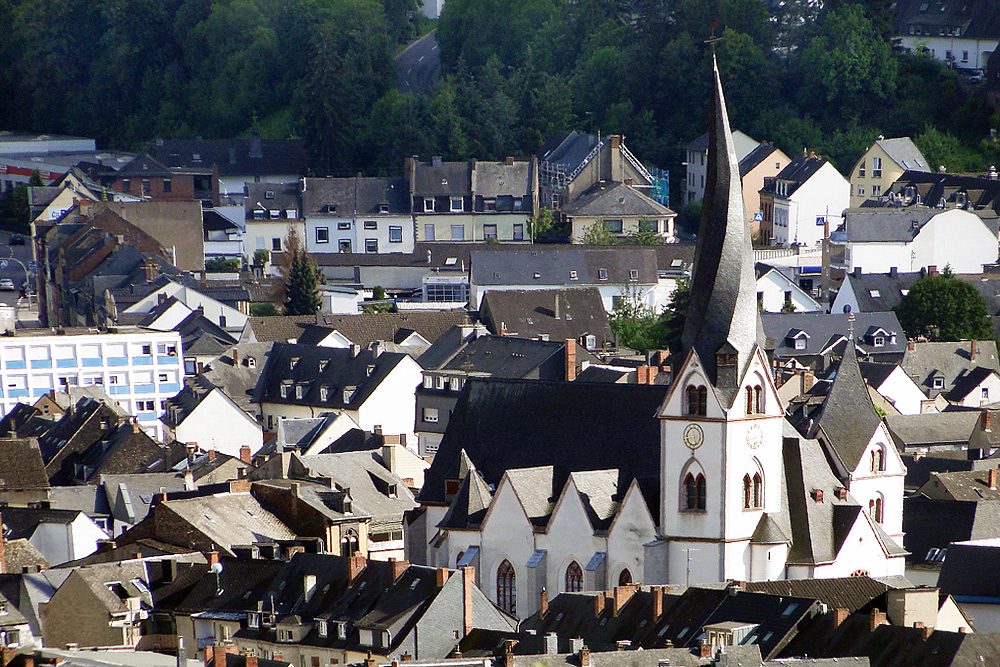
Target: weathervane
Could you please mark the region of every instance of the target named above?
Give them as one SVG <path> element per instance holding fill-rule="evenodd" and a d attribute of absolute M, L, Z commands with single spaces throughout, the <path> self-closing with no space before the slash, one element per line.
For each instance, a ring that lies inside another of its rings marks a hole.
<path fill-rule="evenodd" d="M 710 28 L 710 34 L 709 38 L 704 43 L 710 44 L 714 54 L 715 50 L 715 43 L 723 38 L 715 36 L 715 31 L 719 24 L 718 20 L 712 19 L 709 24 Z"/>

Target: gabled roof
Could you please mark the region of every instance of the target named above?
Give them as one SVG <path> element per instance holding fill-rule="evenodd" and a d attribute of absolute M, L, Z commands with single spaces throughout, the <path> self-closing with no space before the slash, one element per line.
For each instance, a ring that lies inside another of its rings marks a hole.
<path fill-rule="evenodd" d="M 770 156 L 778 150 L 774 146 L 764 143 L 759 144 L 739 159 L 739 172 L 741 178 L 745 177 L 748 173 L 754 169 Z"/>
<path fill-rule="evenodd" d="M 250 611 L 256 609 L 256 601 L 261 599 L 278 574 L 289 566 L 285 562 L 266 559 L 250 559 L 222 556 L 219 560 L 222 566 L 217 578 L 210 571 L 208 563 L 195 563 L 181 570 L 175 581 L 153 591 L 156 608 L 183 614 L 226 611 Z"/>
<path fill-rule="evenodd" d="M 741 160 L 761 144 L 738 129 L 732 131 L 733 143 L 736 151 L 737 161 Z M 710 138 L 710 133 L 706 132 L 691 142 L 684 146 L 685 150 L 690 150 L 698 152 L 706 152 L 709 150 Z"/>
<path fill-rule="evenodd" d="M 995 340 L 975 341 L 975 359 L 972 358 L 973 341 L 947 342 L 912 342 L 906 349 L 900 365 L 903 369 L 929 398 L 951 391 L 963 376 L 979 366 L 1000 373 L 1000 365 Z M 942 378 L 943 386 L 934 387 L 934 377 Z"/>
<path fill-rule="evenodd" d="M 439 195 L 468 196 L 472 194 L 472 165 L 468 162 L 441 162 L 438 167 L 431 163 L 415 161 L 413 165 L 412 196 L 432 196 Z"/>
<path fill-rule="evenodd" d="M 990 488 L 989 479 L 991 471 L 986 469 L 932 473 L 929 480 L 917 492 L 930 498 L 977 502 L 982 501 L 995 501 L 1000 500 L 1000 488 Z"/>
<path fill-rule="evenodd" d="M 978 366 L 959 377 L 954 386 L 944 397 L 951 402 L 960 402 L 965 400 L 970 394 L 978 389 L 980 385 L 992 376 L 998 376 L 997 371 L 989 368 Z"/>
<path fill-rule="evenodd" d="M 587 156 L 598 144 L 599 140 L 596 135 L 579 133 L 572 131 L 566 134 L 550 138 L 542 147 L 539 152 L 539 158 L 543 161 L 564 166 L 570 171 L 582 163 Z"/>
<path fill-rule="evenodd" d="M 905 170 L 929 171 L 927 160 L 909 137 L 888 138 L 880 138 L 875 142 L 892 160 Z"/>
<path fill-rule="evenodd" d="M 907 415 L 887 415 L 884 420 L 897 446 L 901 448 L 942 445 L 967 447 L 981 417 L 979 411 L 956 411 L 949 412 Z"/>
<path fill-rule="evenodd" d="M 908 588 L 904 581 L 892 582 L 885 578 L 875 579 L 868 576 L 852 576 L 835 578 L 786 579 L 770 581 L 746 582 L 745 587 L 748 592 L 756 592 L 775 595 L 814 599 L 827 605 L 829 609 L 847 609 L 852 613 L 864 609 L 884 596 L 887 590 L 901 588 Z"/>
<path fill-rule="evenodd" d="M 244 204 L 245 216 L 248 221 L 253 219 L 254 211 L 264 209 L 269 211 L 273 210 L 280 211 L 277 219 L 265 215 L 265 221 L 287 221 L 286 212 L 293 209 L 296 213 L 296 219 L 301 216 L 300 207 L 301 200 L 298 183 L 289 184 L 267 183 L 246 183 L 247 194 Z"/>
<path fill-rule="evenodd" d="M 633 187 L 624 183 L 600 181 L 560 208 L 563 214 L 573 217 L 620 217 L 645 217 L 660 218 L 676 215 L 673 211 L 643 194 Z"/>
<path fill-rule="evenodd" d="M 353 343 L 365 347 L 376 341 L 393 342 L 402 328 L 414 331 L 432 343 L 452 327 L 471 324 L 470 314 L 465 311 L 413 311 L 392 313 L 364 313 L 345 315 L 335 315 L 328 313 L 319 313 L 314 319 L 314 326 L 307 326 L 298 336 L 298 343 L 305 345 L 317 345 L 334 331 L 338 331 Z"/>
<path fill-rule="evenodd" d="M 921 208 L 872 208 L 850 209 L 846 212 L 845 221 L 846 240 L 851 243 L 909 243 L 918 235 L 924 226 L 943 210 Z"/>
<path fill-rule="evenodd" d="M 925 28 L 924 35 L 939 34 L 939 29 L 943 29 L 956 38 L 973 39 L 996 39 L 1000 33 L 1000 8 L 989 0 L 899 0 L 896 4 L 896 21 L 893 27 L 898 35 L 907 35 L 907 25 L 919 25 Z"/>
<path fill-rule="evenodd" d="M 207 168 L 216 167 L 220 176 L 249 176 L 298 175 L 304 173 L 308 162 L 304 139 L 262 139 L 258 135 L 247 139 L 185 140 L 157 139 L 151 149 L 152 155 L 164 164 L 172 167 L 195 168 Z"/>
<path fill-rule="evenodd" d="M 238 343 L 227 353 L 210 363 L 210 367 L 202 375 L 206 381 L 219 388 L 244 411 L 253 413 L 252 402 L 252 393 L 265 366 L 266 359 L 273 343 Z M 249 359 L 253 359 L 253 366 L 250 365 Z M 234 361 L 233 350 L 237 351 Z"/>
<path fill-rule="evenodd" d="M 404 482 L 395 474 L 389 471 L 381 459 L 381 452 L 377 450 L 356 451 L 302 456 L 294 455 L 308 471 L 310 478 L 331 480 L 339 488 L 348 490 L 357 510 L 373 517 L 373 525 L 401 522 L 403 513 L 415 507 L 413 496 Z M 391 486 L 395 486 L 395 495 L 390 493 Z"/>
<path fill-rule="evenodd" d="M 940 205 L 944 207 L 967 206 L 973 210 L 986 210 L 995 213 L 1000 212 L 1000 181 L 982 176 L 908 170 L 885 192 L 886 196 L 895 197 L 897 203 L 918 210 L 923 207 L 934 208 Z M 997 222 L 991 215 L 990 226 L 995 231 Z M 920 197 L 920 203 L 916 205 L 916 197 Z M 993 5 L 987 0 L 984 4 Z"/>
<path fill-rule="evenodd" d="M 484 373 L 493 377 L 512 378 L 524 378 L 539 372 L 540 367 L 554 357 L 561 358 L 565 349 L 565 341 L 545 341 L 507 336 L 495 336 L 485 335 L 473 339 L 436 370 L 460 371 L 464 373 Z M 560 372 L 558 377 L 545 377 L 539 379 L 563 379 L 564 374 Z"/>
<path fill-rule="evenodd" d="M 1000 534 L 1000 500 L 966 500 L 934 499 L 921 495 L 914 495 L 904 498 L 903 526 L 905 547 L 910 551 L 915 562 L 940 562 L 944 554 L 931 552 L 932 549 L 947 549 L 951 543 L 992 538 Z"/>
<path fill-rule="evenodd" d="M 48 478 L 37 439 L 33 438 L 0 438 L 0 490 L 33 489 L 49 488 Z"/>
<path fill-rule="evenodd" d="M 32 508 L 13 507 L 4 507 L 2 512 L 3 532 L 6 539 L 30 538 L 40 524 L 57 524 L 68 525 L 76 521 L 79 516 L 85 514 L 80 510 L 67 510 Z"/>
<path fill-rule="evenodd" d="M 172 172 L 166 166 L 147 154 L 140 154 L 115 172 L 110 172 L 116 176 L 122 178 L 134 177 L 139 176 L 143 177 L 160 176 L 170 176 Z"/>
<path fill-rule="evenodd" d="M 425 473 L 425 483 L 419 495 L 420 502 L 445 503 L 445 480 L 460 479 L 461 454 L 463 449 L 488 484 L 497 485 L 506 470 L 554 465 L 554 483 L 547 491 L 549 497 L 562 488 L 569 472 L 618 468 L 623 476 L 619 486 L 626 489 L 628 478 L 648 476 L 659 467 L 659 424 L 655 415 L 666 394 L 666 388 L 658 385 L 547 382 L 520 380 L 471 379 L 466 382 L 432 465 Z M 573 443 L 573 456 L 566 456 L 565 443 Z M 650 507 L 653 517 L 658 516 L 658 507 Z"/>
<path fill-rule="evenodd" d="M 775 176 L 765 178 L 764 185 L 760 192 L 774 195 L 776 191 L 776 185 L 778 181 L 787 183 L 787 188 L 781 196 L 785 198 L 789 197 L 823 167 L 828 163 L 827 159 L 814 155 L 796 157 Z"/>
<path fill-rule="evenodd" d="M 863 273 L 856 271 L 845 277 L 845 283 L 849 282 L 850 288 L 853 292 L 858 305 L 858 312 L 885 312 L 892 311 L 903 297 L 923 275 L 919 272 L 893 273 Z"/>
<path fill-rule="evenodd" d="M 284 343 L 296 340 L 301 336 L 307 327 L 315 324 L 317 318 L 313 315 L 298 315 L 296 316 L 265 316 L 248 318 L 246 327 L 250 331 L 245 331 L 240 341 L 260 343 L 269 343 L 273 342 Z"/>
<path fill-rule="evenodd" d="M 325 217 L 348 218 L 355 216 L 376 216 L 380 215 L 409 216 L 410 206 L 407 181 L 403 178 L 359 177 L 348 178 L 306 178 L 302 194 L 303 212 L 306 217 Z M 383 204 L 387 207 L 386 213 L 382 213 Z"/>
<path fill-rule="evenodd" d="M 307 405 L 328 409 L 358 409 L 395 367 L 405 359 L 406 355 L 388 352 L 378 355 L 369 349 L 356 353 L 350 348 L 333 348 L 275 343 L 268 358 L 255 392 L 255 402 L 264 402 L 294 405 Z"/>
<path fill-rule="evenodd" d="M 509 290 L 489 291 L 484 295 L 480 309 L 480 317 L 493 334 L 535 338 L 547 334 L 550 340 L 561 341 L 568 339 L 578 340 L 585 335 L 595 335 L 597 348 L 601 348 L 614 340 L 607 314 L 599 292 L 595 287 L 579 289 L 545 290 Z"/>
<path fill-rule="evenodd" d="M 490 505 L 493 496 L 492 491 L 463 450 L 462 455 L 467 472 L 460 485 L 458 492 L 452 501 L 444 517 L 438 524 L 438 528 L 465 529 L 479 527 Z"/>
<path fill-rule="evenodd" d="M 572 247 L 555 249 L 534 247 L 503 252 L 485 251 L 474 251 L 470 253 L 471 270 L 470 281 L 477 286 L 508 285 L 547 285 L 571 287 L 575 286 L 622 285 L 629 283 L 657 283 L 658 277 L 657 252 L 652 247 L 627 247 L 609 248 Z"/>
<path fill-rule="evenodd" d="M 828 354 L 831 341 L 836 344 L 835 351 L 842 354 L 843 343 L 837 344 L 841 337 L 846 338 L 849 331 L 848 314 L 815 312 L 791 313 L 777 313 L 763 312 L 760 317 L 769 347 L 773 346 L 775 358 L 801 357 Z M 874 313 L 856 313 L 854 345 L 869 355 L 901 354 L 906 346 L 906 339 L 895 313 L 890 311 Z M 874 341 L 867 340 L 856 332 L 868 330 L 872 326 L 881 328 L 889 332 L 890 336 L 886 337 L 882 346 L 875 347 Z M 788 333 L 793 330 L 805 332 L 807 336 L 805 349 L 796 349 L 795 345 L 788 342 Z M 896 333 L 894 341 L 892 335 Z"/>
<path fill-rule="evenodd" d="M 531 190 L 531 162 L 524 160 L 509 163 L 496 161 L 476 161 L 473 169 L 472 180 L 473 190 L 475 195 L 487 197 L 496 197 L 506 195 L 529 197 Z"/>

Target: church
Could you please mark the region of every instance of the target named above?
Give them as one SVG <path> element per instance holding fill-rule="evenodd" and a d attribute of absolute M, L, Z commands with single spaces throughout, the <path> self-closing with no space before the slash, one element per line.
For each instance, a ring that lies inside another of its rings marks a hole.
<path fill-rule="evenodd" d="M 739 171 L 719 75 L 715 67 L 707 185 L 698 235 L 688 311 L 670 387 L 482 380 L 467 383 L 417 501 L 421 506 L 407 517 L 407 554 L 412 562 L 445 567 L 475 566 L 477 582 L 503 609 L 523 618 L 538 609 L 540 597 L 565 591 L 606 590 L 624 584 L 685 584 L 903 573 L 902 523 L 904 466 L 869 397 L 857 363 L 854 332 L 849 330 L 840 367 L 833 378 L 784 409 L 775 388 L 758 313 L 750 231 L 744 211 Z"/>

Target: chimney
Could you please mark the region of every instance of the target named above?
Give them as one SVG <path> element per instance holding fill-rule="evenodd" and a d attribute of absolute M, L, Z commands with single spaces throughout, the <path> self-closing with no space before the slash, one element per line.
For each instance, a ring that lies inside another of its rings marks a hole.
<path fill-rule="evenodd" d="M 377 662 L 372 656 L 371 652 L 369 651 L 367 656 L 363 663 L 364 667 L 377 667 Z"/>
<path fill-rule="evenodd" d="M 505 639 L 503 646 L 503 663 L 506 667 L 510 667 L 513 663 L 513 650 L 518 641 L 514 639 Z"/>
<path fill-rule="evenodd" d="M 540 617 L 544 617 L 548 610 L 548 596 L 547 589 L 543 587 L 540 594 L 539 615 Z"/>
<path fill-rule="evenodd" d="M 208 460 L 210 461 L 214 461 L 216 457 L 216 451 L 217 450 L 213 449 L 208 451 Z"/>
<path fill-rule="evenodd" d="M 922 638 L 925 640 L 930 638 L 934 631 L 933 627 L 924 626 L 922 630 Z"/>
<path fill-rule="evenodd" d="M 844 608 L 836 608 L 834 611 L 834 627 L 837 628 L 846 620 L 850 613 L 848 609 Z"/>
<path fill-rule="evenodd" d="M 823 490 L 819 489 L 814 489 L 812 493 L 814 500 L 818 504 L 824 503 L 824 495 Z"/>
<path fill-rule="evenodd" d="M 473 591 L 475 575 L 475 568 L 471 566 L 465 566 L 461 568 L 463 591 L 462 599 L 463 603 L 463 629 L 466 636 L 471 632 L 474 626 L 473 609 Z"/>
<path fill-rule="evenodd" d="M 233 362 L 233 366 L 239 365 L 239 351 L 235 346 L 231 351 L 231 355 Z"/>
<path fill-rule="evenodd" d="M 657 585 L 652 588 L 653 602 L 653 622 L 657 621 L 663 613 L 663 589 Z"/>
<path fill-rule="evenodd" d="M 241 445 L 239 457 L 241 461 L 247 464 L 252 464 L 252 460 L 251 449 L 249 445 Z"/>
<path fill-rule="evenodd" d="M 907 346 L 908 351 L 912 352 L 915 351 L 915 341 L 912 340 L 908 341 Z"/>
<path fill-rule="evenodd" d="M 648 377 L 649 367 L 645 366 L 639 366 L 636 370 L 636 384 L 643 385 L 648 383 Z"/>
<path fill-rule="evenodd" d="M 547 632 L 544 637 L 545 654 L 550 655 L 558 654 L 558 635 L 554 632 Z"/>
<path fill-rule="evenodd" d="M 870 630 L 873 631 L 879 626 L 888 624 L 886 617 L 886 614 L 881 612 L 876 608 L 871 611 L 870 624 Z"/>
<path fill-rule="evenodd" d="M 991 431 L 991 423 L 992 419 L 990 410 L 984 410 L 982 418 L 982 430 L 987 432 Z"/>
<path fill-rule="evenodd" d="M 889 268 L 890 269 L 889 273 L 890 277 L 896 277 L 898 274 L 898 268 L 894 266 Z"/>
<path fill-rule="evenodd" d="M 188 491 L 192 491 L 197 488 L 194 481 L 193 474 L 192 470 L 186 470 L 184 473 L 184 490 Z"/>
<path fill-rule="evenodd" d="M 151 259 L 147 259 L 144 264 L 145 276 L 147 282 L 152 281 L 155 277 L 155 272 L 157 264 L 155 260 Z"/>
<path fill-rule="evenodd" d="M 137 418 L 133 417 L 131 421 L 132 431 L 134 434 L 138 434 L 140 432 L 140 428 L 138 423 Z"/>
<path fill-rule="evenodd" d="M 207 562 L 210 568 L 213 564 L 214 565 L 219 563 L 219 553 L 216 551 L 211 551 L 206 553 Z"/>
<path fill-rule="evenodd" d="M 566 381 L 574 381 L 576 377 L 576 343 L 575 339 L 566 339 L 565 344 L 565 377 Z"/>
<path fill-rule="evenodd" d="M 930 276 L 934 276 L 938 275 L 938 270 L 936 265 L 928 265 L 927 268 L 927 275 Z"/>
<path fill-rule="evenodd" d="M 710 643 L 706 640 L 701 640 L 699 647 L 699 656 L 702 658 L 710 658 L 712 653 L 712 648 Z"/>
<path fill-rule="evenodd" d="M 579 659 L 580 667 L 590 667 L 591 662 L 590 659 L 590 649 L 585 645 L 579 650 Z"/>
<path fill-rule="evenodd" d="M 594 597 L 595 603 L 595 616 L 600 617 L 604 610 L 605 602 L 605 596 L 601 593 Z"/>
<path fill-rule="evenodd" d="M 970 340 L 970 361 L 976 361 L 977 355 L 977 340 Z"/>
<path fill-rule="evenodd" d="M 207 278 L 206 271 L 202 270 L 201 272 L 200 270 L 200 283 L 202 287 L 206 287 L 207 285 Z"/>
<path fill-rule="evenodd" d="M 860 277 L 862 274 L 862 267 L 858 266 L 855 266 L 852 273 L 853 277 Z"/>
<path fill-rule="evenodd" d="M 837 490 L 837 496 L 838 500 L 843 501 L 847 501 L 847 489 L 844 487 L 839 487 Z"/>
<path fill-rule="evenodd" d="M 258 658 L 255 656 L 251 656 L 249 655 L 245 657 L 245 667 L 258 667 Z"/>
<path fill-rule="evenodd" d="M 810 369 L 806 369 L 802 375 L 802 389 L 803 393 L 809 390 L 815 383 L 815 373 Z"/>
<path fill-rule="evenodd" d="M 629 584 L 631 585 L 615 586 L 613 594 L 613 615 L 617 616 L 621 610 L 639 587 L 639 584 Z"/>
<path fill-rule="evenodd" d="M 383 464 L 389 471 L 394 473 L 398 471 L 397 452 L 397 445 L 391 444 L 384 444 L 382 447 L 381 452 Z"/>
<path fill-rule="evenodd" d="M 350 557 L 348 578 L 349 576 L 349 581 L 353 581 L 365 568 L 367 564 L 367 560 L 365 556 L 361 555 L 355 555 Z"/>
<path fill-rule="evenodd" d="M 508 166 L 513 166 L 516 159 L 512 156 L 507 156 L 505 160 L 505 165 Z"/>
<path fill-rule="evenodd" d="M 409 566 L 409 562 L 405 560 L 401 560 L 389 559 L 393 569 L 393 577 L 394 581 L 398 580 L 400 576 L 404 573 Z"/>
<path fill-rule="evenodd" d="M 988 469 L 988 482 L 990 490 L 997 490 L 997 485 L 998 469 L 994 468 Z"/>
<path fill-rule="evenodd" d="M 436 569 L 436 583 L 438 588 L 443 587 L 447 581 L 449 577 L 449 569 L 442 567 Z"/>

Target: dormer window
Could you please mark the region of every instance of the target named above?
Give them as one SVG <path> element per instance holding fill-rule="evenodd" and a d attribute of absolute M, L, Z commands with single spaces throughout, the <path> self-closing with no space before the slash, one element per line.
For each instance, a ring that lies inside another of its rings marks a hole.
<path fill-rule="evenodd" d="M 336 623 L 338 639 L 346 639 L 346 623 L 340 622 Z"/>
<path fill-rule="evenodd" d="M 304 397 L 305 389 L 304 385 L 298 384 L 295 388 L 295 395 L 296 399 L 301 399 Z"/>
<path fill-rule="evenodd" d="M 599 268 L 598 271 L 598 279 L 604 281 L 608 279 L 608 274 L 607 269 L 603 268 Z"/>
<path fill-rule="evenodd" d="M 424 197 L 423 200 L 423 209 L 425 213 L 434 212 L 435 208 L 434 203 L 434 199 L 430 197 Z"/>
<path fill-rule="evenodd" d="M 270 215 L 270 219 L 274 220 L 276 219 L 280 219 L 280 211 L 276 209 L 273 209 L 269 211 Z"/>
<path fill-rule="evenodd" d="M 737 366 L 737 355 L 732 353 L 719 353 L 717 356 L 717 365 L 722 367 Z"/>
<path fill-rule="evenodd" d="M 291 382 L 287 383 L 283 383 L 280 387 L 280 394 L 282 398 L 288 398 L 290 392 Z"/>
<path fill-rule="evenodd" d="M 944 389 L 944 378 L 940 376 L 935 376 L 932 381 L 932 385 L 934 389 Z"/>
<path fill-rule="evenodd" d="M 885 340 L 884 336 L 879 335 L 873 337 L 873 345 L 876 347 L 881 347 L 885 345 Z"/>
<path fill-rule="evenodd" d="M 248 368 L 255 368 L 256 366 L 256 362 L 254 358 L 249 356 L 246 360 L 246 364 Z"/>
<path fill-rule="evenodd" d="M 450 202 L 450 208 L 451 212 L 464 212 L 464 201 L 462 197 L 451 197 Z"/>
<path fill-rule="evenodd" d="M 295 220 L 297 217 L 297 209 L 291 208 L 285 210 L 285 212 L 287 219 L 291 220 Z"/>
<path fill-rule="evenodd" d="M 343 403 L 347 404 L 351 402 L 357 390 L 356 386 L 349 386 L 344 388 L 343 393 Z"/>
<path fill-rule="evenodd" d="M 635 269 L 631 269 L 629 272 L 629 279 L 633 281 L 634 281 L 638 280 L 639 276 L 639 271 Z"/>
<path fill-rule="evenodd" d="M 800 337 L 795 339 L 795 350 L 806 350 L 807 341 L 804 337 Z"/>
<path fill-rule="evenodd" d="M 370 364 L 366 366 L 366 376 L 370 377 L 373 373 L 375 369 L 375 365 L 374 364 Z"/>
<path fill-rule="evenodd" d="M 272 190 L 268 190 L 266 191 L 265 192 L 265 199 L 274 199 L 275 195 L 274 191 Z"/>
<path fill-rule="evenodd" d="M 319 360 L 318 371 L 322 373 L 329 363 L 328 360 Z"/>
<path fill-rule="evenodd" d="M 386 203 L 382 203 L 379 207 L 379 213 L 382 214 L 388 214 L 389 212 L 389 205 Z"/>
<path fill-rule="evenodd" d="M 571 270 L 570 273 L 570 279 L 573 280 L 577 280 L 578 278 L 578 272 L 575 270 Z"/>
<path fill-rule="evenodd" d="M 327 626 L 327 622 L 324 620 L 319 620 L 317 628 L 318 628 L 318 633 L 319 637 L 323 637 L 323 638 L 327 637 L 328 630 Z"/>
<path fill-rule="evenodd" d="M 320 401 L 324 401 L 324 402 L 328 400 L 328 397 L 329 391 L 327 387 L 324 386 L 320 388 Z"/>
<path fill-rule="evenodd" d="M 290 360 L 290 369 L 294 369 L 298 363 L 300 359 L 300 357 L 292 357 Z"/>

